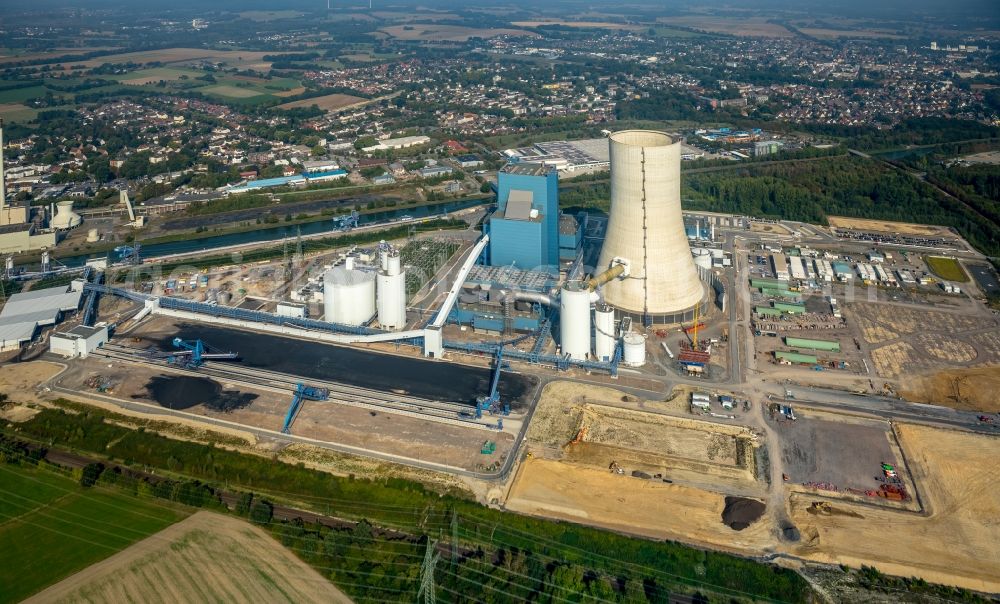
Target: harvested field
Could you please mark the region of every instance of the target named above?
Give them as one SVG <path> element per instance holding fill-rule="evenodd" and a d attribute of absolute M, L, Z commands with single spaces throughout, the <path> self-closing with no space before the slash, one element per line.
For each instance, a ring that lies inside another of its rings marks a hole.
<path fill-rule="evenodd" d="M 1000 524 L 995 521 L 1000 511 L 1000 491 L 996 487 L 993 469 L 1000 454 L 1000 439 L 989 436 L 897 423 L 897 433 L 914 478 L 917 482 L 927 515 L 878 508 L 846 502 L 831 503 L 818 509 L 812 506 L 818 499 L 812 495 L 793 494 L 789 503 L 791 517 L 802 533 L 802 543 L 791 550 L 795 555 L 826 563 L 845 563 L 853 566 L 872 565 L 884 572 L 902 576 L 917 576 L 926 580 L 994 593 L 1000 591 L 1000 556 L 996 547 L 1000 540 Z"/>
<path fill-rule="evenodd" d="M 334 111 L 368 100 L 363 98 L 345 94 L 332 94 L 323 96 L 300 100 L 283 104 L 278 106 L 279 109 L 291 109 L 315 106 L 324 111 Z"/>
<path fill-rule="evenodd" d="M 866 219 L 848 217 L 828 216 L 830 227 L 856 230 L 895 233 L 906 235 L 935 236 L 951 234 L 946 228 L 938 226 Z"/>
<path fill-rule="evenodd" d="M 299 86 L 286 91 L 276 92 L 273 93 L 273 96 L 280 98 L 285 98 L 301 94 L 306 91 L 305 87 Z"/>
<path fill-rule="evenodd" d="M 1000 367 L 993 366 L 971 369 L 960 369 L 941 371 L 929 376 L 919 378 L 907 384 L 907 388 L 900 393 L 906 399 L 911 401 L 939 405 L 961 410 L 971 410 L 987 412 L 1000 412 L 1000 398 L 996 394 L 1000 389 Z"/>
<path fill-rule="evenodd" d="M 846 30 L 819 28 L 798 28 L 803 33 L 813 37 L 826 39 L 847 38 L 855 39 L 859 38 L 894 39 L 899 39 L 904 37 L 890 31 L 866 29 Z"/>
<path fill-rule="evenodd" d="M 238 14 L 240 18 L 258 22 L 268 22 L 285 19 L 291 19 L 303 16 L 303 13 L 293 10 L 266 11 L 262 10 L 260 11 L 245 11 Z"/>
<path fill-rule="evenodd" d="M 657 18 L 657 22 L 676 26 L 685 27 L 708 32 L 740 36 L 788 38 L 794 36 L 791 32 L 780 25 L 773 23 L 769 23 L 767 19 L 760 17 L 733 17 L 695 16 L 664 17 Z"/>
<path fill-rule="evenodd" d="M 0 103 L 0 118 L 10 122 L 25 122 L 35 118 L 38 112 L 36 109 L 28 107 L 19 103 Z"/>
<path fill-rule="evenodd" d="M 191 78 L 200 75 L 198 72 L 191 70 L 167 68 L 155 68 L 151 69 L 139 70 L 128 74 L 127 79 L 121 79 L 120 82 L 125 85 L 138 86 L 146 85 L 156 83 L 162 81 L 178 81 L 184 76 Z"/>
<path fill-rule="evenodd" d="M 450 41 L 464 42 L 471 38 L 476 37 L 485 39 L 500 36 L 539 37 L 536 33 L 521 29 L 499 28 L 474 28 L 451 25 L 421 24 L 399 25 L 382 28 L 381 31 L 397 39 L 409 41 L 441 42 Z"/>
<path fill-rule="evenodd" d="M 352 601 L 320 574 L 283 547 L 260 528 L 233 517 L 207 512 L 200 512 L 105 560 L 91 566 L 27 600 L 33 603 L 111 602 L 120 601 L 155 603 L 227 601 L 317 603 L 331 602 L 347 604 Z"/>
<path fill-rule="evenodd" d="M 742 553 L 757 553 L 773 545 L 768 522 L 757 522 L 738 532 L 723 523 L 722 514 L 725 507 L 725 497 L 721 494 L 690 487 L 617 475 L 606 470 L 570 465 L 557 461 L 533 458 L 522 463 L 506 503 L 507 509 L 528 514 L 571 521 L 654 538 L 672 539 L 702 545 L 709 544 L 721 550 Z"/>

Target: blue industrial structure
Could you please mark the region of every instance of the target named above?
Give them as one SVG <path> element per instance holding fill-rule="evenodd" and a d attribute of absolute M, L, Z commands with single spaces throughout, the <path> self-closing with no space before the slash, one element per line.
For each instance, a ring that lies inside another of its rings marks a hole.
<path fill-rule="evenodd" d="M 582 246 L 583 234 L 583 223 L 573 216 L 566 214 L 560 214 L 558 226 L 559 234 L 559 247 L 558 254 L 560 260 L 571 261 L 577 258 L 579 251 Z"/>
<path fill-rule="evenodd" d="M 209 351 L 207 346 L 200 340 L 190 341 L 185 341 L 179 338 L 174 338 L 172 342 L 175 348 L 181 349 L 168 357 L 168 362 L 185 366 L 193 369 L 202 365 L 205 360 L 238 360 L 238 354 L 231 352 L 213 352 Z"/>
<path fill-rule="evenodd" d="M 501 399 L 499 391 L 499 382 L 501 375 L 502 369 L 510 367 L 503 362 L 503 344 L 497 346 L 490 391 L 488 395 L 477 397 L 476 418 L 481 418 L 483 411 L 488 411 L 492 414 L 501 413 L 506 416 L 510 414 L 510 408 L 509 403 L 505 402 L 501 403 Z"/>
<path fill-rule="evenodd" d="M 292 402 L 286 414 L 281 432 L 285 434 L 289 434 L 291 425 L 303 401 L 307 400 L 316 401 L 326 401 L 329 397 L 329 389 L 325 388 L 307 386 L 298 382 Z"/>
<path fill-rule="evenodd" d="M 498 174 L 497 193 L 497 209 L 490 217 L 486 225 L 486 231 L 490 236 L 489 263 L 494 266 L 512 266 L 525 270 L 555 270 L 559 262 L 559 223 L 558 178 L 556 169 L 542 164 L 530 163 L 507 164 Z"/>

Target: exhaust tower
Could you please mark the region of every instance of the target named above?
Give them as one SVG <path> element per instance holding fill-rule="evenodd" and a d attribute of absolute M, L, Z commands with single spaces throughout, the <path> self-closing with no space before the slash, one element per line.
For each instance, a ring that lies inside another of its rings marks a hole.
<path fill-rule="evenodd" d="M 629 269 L 625 279 L 609 281 L 603 288 L 605 301 L 616 308 L 621 316 L 629 316 L 646 324 L 680 322 L 703 300 L 704 290 L 692 257 L 682 218 L 680 198 L 680 140 L 661 131 L 626 130 L 610 135 L 610 153 L 611 205 L 606 237 L 596 271 L 604 270 L 617 264 L 626 264 Z"/>

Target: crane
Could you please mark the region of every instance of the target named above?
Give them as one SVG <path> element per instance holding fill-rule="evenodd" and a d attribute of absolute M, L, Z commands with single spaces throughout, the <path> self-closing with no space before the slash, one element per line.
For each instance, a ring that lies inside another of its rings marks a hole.
<path fill-rule="evenodd" d="M 173 353 L 168 359 L 171 363 L 182 364 L 190 368 L 196 368 L 202 365 L 205 360 L 238 360 L 238 353 L 230 352 L 210 352 L 208 347 L 200 340 L 186 341 L 177 336 L 172 342 L 175 348 L 182 349 Z"/>
<path fill-rule="evenodd" d="M 318 387 L 307 386 L 302 383 L 297 383 L 292 402 L 286 414 L 281 432 L 285 434 L 289 434 L 291 425 L 303 401 L 307 400 L 318 401 L 323 401 L 329 399 L 329 389 Z"/>
<path fill-rule="evenodd" d="M 499 346 L 497 349 L 491 384 L 489 395 L 477 397 L 476 418 L 482 418 L 482 411 L 486 410 L 493 414 L 500 409 L 501 399 L 499 391 L 499 382 L 502 369 L 509 366 L 504 363 L 503 358 L 503 346 Z M 509 415 L 510 411 L 509 403 L 505 402 L 502 405 L 502 415 Z"/>

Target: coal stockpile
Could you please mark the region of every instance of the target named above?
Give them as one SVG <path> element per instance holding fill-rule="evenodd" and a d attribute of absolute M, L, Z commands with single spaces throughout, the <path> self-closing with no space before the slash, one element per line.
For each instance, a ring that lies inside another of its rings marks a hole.
<path fill-rule="evenodd" d="M 259 368 L 309 378 L 439 401 L 464 403 L 474 405 L 477 397 L 488 393 L 492 376 L 491 369 L 468 367 L 457 364 L 402 357 L 346 347 L 198 324 L 182 324 L 176 333 L 165 334 L 159 346 L 170 350 L 174 336 L 188 341 L 199 339 L 213 348 L 240 353 L 242 366 Z M 537 382 L 533 377 L 504 372 L 500 384 L 501 397 L 515 409 L 525 408 L 529 403 Z"/>
<path fill-rule="evenodd" d="M 722 513 L 722 519 L 725 524 L 734 530 L 740 531 L 746 528 L 762 516 L 766 509 L 765 504 L 756 500 L 739 497 L 725 497 L 725 508 Z"/>
<path fill-rule="evenodd" d="M 257 398 L 256 394 L 244 393 L 232 390 L 224 391 L 219 383 L 211 379 L 187 376 L 157 376 L 152 378 L 146 387 L 150 397 L 163 407 L 176 410 L 188 409 L 201 404 L 212 410 L 226 412 L 245 407 Z"/>

